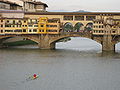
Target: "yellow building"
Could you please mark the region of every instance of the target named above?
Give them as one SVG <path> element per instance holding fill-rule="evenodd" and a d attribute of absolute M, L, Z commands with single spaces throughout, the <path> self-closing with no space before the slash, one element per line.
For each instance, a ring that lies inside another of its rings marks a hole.
<path fill-rule="evenodd" d="M 41 17 L 37 19 L 23 18 L 0 18 L 0 34 L 59 34 L 60 27 L 60 23 L 59 19 L 49 19 L 46 17 Z"/>
<path fill-rule="evenodd" d="M 17 19 L 19 18 L 6 18 L 5 21 L 5 28 L 4 33 L 7 34 L 21 34 L 22 32 L 22 21 L 21 23 L 22 19 L 21 18 Z"/>
<path fill-rule="evenodd" d="M 38 34 L 38 19 L 28 19 L 28 34 Z"/>
<path fill-rule="evenodd" d="M 47 22 L 48 18 L 46 17 L 41 17 L 43 18 L 39 18 L 38 27 L 39 33 L 42 34 L 46 34 L 47 33 L 46 29 L 47 31 L 47 24 L 48 20 Z"/>
<path fill-rule="evenodd" d="M 0 33 L 3 34 L 27 34 L 28 33 L 28 29 L 27 20 L 26 18 L 0 18 Z"/>
<path fill-rule="evenodd" d="M 0 19 L 0 34 L 4 34 L 5 26 L 5 20 L 1 18 Z"/>
<path fill-rule="evenodd" d="M 46 17 L 41 17 L 40 19 L 39 17 L 38 30 L 39 28 L 39 33 L 44 34 L 58 34 L 60 29 L 60 20 L 55 18 L 51 19 L 49 19 Z"/>
<path fill-rule="evenodd" d="M 28 32 L 28 18 L 24 18 L 21 22 L 22 22 L 22 34 L 27 34 Z"/>

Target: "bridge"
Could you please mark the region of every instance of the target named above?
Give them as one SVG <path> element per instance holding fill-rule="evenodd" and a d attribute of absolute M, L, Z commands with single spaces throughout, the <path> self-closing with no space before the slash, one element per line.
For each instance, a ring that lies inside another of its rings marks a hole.
<path fill-rule="evenodd" d="M 55 45 L 57 41 L 66 37 L 83 37 L 91 39 L 101 44 L 102 46 L 102 50 L 105 51 L 114 51 L 115 49 L 115 45 L 120 42 L 120 13 L 100 13 L 98 12 L 94 13 L 90 12 L 84 13 L 70 12 L 72 13 L 66 12 L 38 12 L 40 13 L 34 12 L 26 12 L 24 13 L 24 17 L 23 19 L 9 18 L 1 18 L 4 22 L 6 27 L 2 28 L 2 29 L 0 32 L 1 48 L 2 46 L 2 42 L 7 39 L 12 37 L 16 37 L 17 36 L 32 40 L 33 41 L 37 43 L 40 49 L 55 49 Z M 9 26 L 10 25 L 12 24 L 8 23 L 12 21 L 13 19 L 12 25 L 17 25 L 13 27 Z M 18 25 L 22 25 L 21 27 L 16 27 Z M 21 21 L 21 23 L 19 24 L 16 22 Z M 17 28 L 16 30 L 15 27 Z M 35 26 L 36 24 L 36 28 Z"/>

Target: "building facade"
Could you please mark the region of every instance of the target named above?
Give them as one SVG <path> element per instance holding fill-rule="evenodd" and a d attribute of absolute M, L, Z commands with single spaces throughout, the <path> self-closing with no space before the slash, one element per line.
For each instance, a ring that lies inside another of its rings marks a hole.
<path fill-rule="evenodd" d="M 46 17 L 40 17 L 36 19 L 24 18 L 2 18 L 1 16 L 0 21 L 0 33 L 1 35 L 5 35 L 8 34 L 6 35 L 13 34 L 59 34 L 60 27 L 60 23 L 59 19 L 49 19 Z"/>
<path fill-rule="evenodd" d="M 23 2 L 23 7 L 24 11 L 33 12 L 37 12 L 46 11 L 46 9 L 48 6 L 48 5 L 44 3 L 39 1 L 27 0 L 22 0 Z"/>
<path fill-rule="evenodd" d="M 0 2 L 0 10 L 22 10 L 22 6 L 16 3 L 10 1 L 2 0 Z"/>
<path fill-rule="evenodd" d="M 43 12 L 47 10 L 45 9 L 49 6 L 48 5 L 44 3 L 39 1 L 27 0 L 21 0 L 19 3 L 6 0 L 0 0 L 0 10 L 22 10 L 26 12 Z"/>
<path fill-rule="evenodd" d="M 107 34 L 114 35 L 120 35 L 120 17 L 117 17 L 117 19 L 114 15 L 114 18 L 110 16 L 109 15 L 106 19 L 106 17 L 97 19 L 95 20 L 93 20 L 93 34 L 96 35 L 103 35 Z"/>

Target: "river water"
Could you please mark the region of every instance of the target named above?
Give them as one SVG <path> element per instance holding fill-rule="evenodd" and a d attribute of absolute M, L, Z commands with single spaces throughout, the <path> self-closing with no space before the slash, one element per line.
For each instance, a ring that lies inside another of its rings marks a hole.
<path fill-rule="evenodd" d="M 72 40 L 68 42 L 64 43 L 58 43 L 56 47 L 58 48 L 55 50 L 39 50 L 38 48 L 34 47 L 27 46 L 27 47 L 12 48 L 6 49 L 1 49 L 0 52 L 0 90 L 120 90 L 120 44 L 119 44 L 115 47 L 117 48 L 116 53 L 110 52 L 101 52 L 101 45 L 100 45 L 94 41 L 88 40 L 90 39 L 80 38 L 72 38 Z M 35 80 L 25 80 L 30 76 L 34 74 L 35 73 L 39 75 L 39 76 L 40 77 Z"/>

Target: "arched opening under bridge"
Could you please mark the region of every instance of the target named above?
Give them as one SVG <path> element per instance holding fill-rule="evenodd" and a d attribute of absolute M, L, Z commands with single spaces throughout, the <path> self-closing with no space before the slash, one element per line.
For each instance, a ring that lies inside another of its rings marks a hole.
<path fill-rule="evenodd" d="M 70 49 L 74 50 L 72 49 L 77 50 L 83 51 L 92 50 L 96 50 L 101 51 L 102 49 L 102 45 L 99 43 L 91 39 L 80 37 L 71 37 L 71 41 L 66 42 L 62 42 L 56 43 L 56 49 L 68 49 L 72 50 Z"/>
<path fill-rule="evenodd" d="M 120 42 L 115 45 L 115 50 L 119 52 L 120 52 Z"/>
<path fill-rule="evenodd" d="M 18 46 L 29 45 L 37 44 L 38 43 L 33 40 L 26 37 L 18 36 L 7 36 L 9 37 L 4 37 L 3 43 L 2 41 L 4 47 Z"/>

